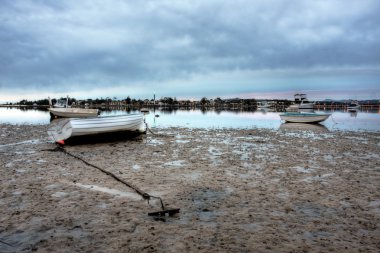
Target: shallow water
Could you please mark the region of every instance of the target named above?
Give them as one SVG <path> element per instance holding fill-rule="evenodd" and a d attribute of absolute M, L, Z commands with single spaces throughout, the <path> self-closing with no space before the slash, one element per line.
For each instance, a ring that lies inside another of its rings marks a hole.
<path fill-rule="evenodd" d="M 235 128 L 244 129 L 257 128 L 289 130 L 302 130 L 324 132 L 339 130 L 362 131 L 380 131 L 380 111 L 362 111 L 355 113 L 340 111 L 317 111 L 320 113 L 331 113 L 332 115 L 325 121 L 320 124 L 291 124 L 282 122 L 279 116 L 282 112 L 274 112 L 256 111 L 252 112 L 230 111 L 223 111 L 219 112 L 213 111 L 189 110 L 179 110 L 173 111 L 155 110 L 146 115 L 146 121 L 151 128 L 160 127 L 160 128 L 173 127 L 202 128 Z M 0 123 L 17 124 L 49 124 L 50 118 L 48 111 L 36 110 L 37 109 L 23 110 L 12 108 L 0 108 Z M 125 114 L 129 112 L 119 110 L 102 111 L 101 116 Z M 136 113 L 135 110 L 130 113 Z M 183 141 L 179 138 L 179 142 Z"/>

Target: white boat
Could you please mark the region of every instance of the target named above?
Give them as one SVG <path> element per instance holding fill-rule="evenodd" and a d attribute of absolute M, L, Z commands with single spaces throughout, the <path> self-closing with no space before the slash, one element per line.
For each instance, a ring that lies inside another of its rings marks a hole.
<path fill-rule="evenodd" d="M 101 117 L 92 118 L 76 119 L 72 119 L 72 118 L 56 120 L 51 123 L 48 129 L 48 133 L 52 140 L 56 142 L 68 139 L 72 137 L 94 135 L 111 133 L 122 132 L 134 132 L 143 133 L 146 131 L 146 127 L 144 123 L 144 114 L 127 114 L 129 115 L 124 115 Z"/>
<path fill-rule="evenodd" d="M 360 109 L 360 105 L 359 104 L 357 101 L 351 101 L 351 103 L 347 106 L 347 110 L 350 111 L 356 111 Z"/>
<path fill-rule="evenodd" d="M 286 109 L 287 112 L 296 112 L 300 110 L 313 110 L 314 108 L 314 103 L 307 100 L 306 94 L 296 94 L 294 95 L 295 99 L 294 104 L 291 105 L 287 108 Z"/>
<path fill-rule="evenodd" d="M 91 117 L 95 117 L 97 116 L 99 112 L 98 109 L 93 109 L 75 108 L 48 108 L 52 116 L 68 118 L 76 118 Z"/>
<path fill-rule="evenodd" d="M 298 123 L 316 123 L 321 122 L 327 119 L 331 114 L 325 114 L 309 113 L 289 112 L 285 113 L 280 115 L 281 120 L 283 120 L 287 122 Z"/>
<path fill-rule="evenodd" d="M 260 109 L 267 109 L 271 107 L 272 107 L 271 103 L 270 103 L 267 101 L 262 101 L 257 103 L 257 108 Z"/>

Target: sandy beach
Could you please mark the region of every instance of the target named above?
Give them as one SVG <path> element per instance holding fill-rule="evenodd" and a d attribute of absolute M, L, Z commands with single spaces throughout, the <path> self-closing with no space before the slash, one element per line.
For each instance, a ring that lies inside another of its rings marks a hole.
<path fill-rule="evenodd" d="M 149 133 L 132 139 L 111 142 L 64 146 L 66 151 L 77 156 L 94 165 L 107 170 L 151 195 L 160 196 L 167 208 L 181 208 L 180 212 L 172 217 L 157 218 L 148 216 L 149 212 L 162 210 L 158 201 L 153 200 L 148 202 L 133 190 L 98 170 L 60 151 L 54 151 L 56 145 L 49 140 L 46 131 L 47 125 L 16 125 L 0 124 L 0 167 L 1 171 L 0 214 L 0 252 L 357 252 L 380 252 L 380 132 L 329 132 L 324 129 L 315 129 L 311 131 L 250 129 L 245 130 L 172 128 L 152 129 L 156 134 Z"/>

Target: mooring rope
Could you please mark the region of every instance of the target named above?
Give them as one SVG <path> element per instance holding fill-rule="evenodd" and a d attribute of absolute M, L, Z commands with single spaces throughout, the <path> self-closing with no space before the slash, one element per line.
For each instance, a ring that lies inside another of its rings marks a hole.
<path fill-rule="evenodd" d="M 0 241 L 0 242 L 8 246 L 13 247 L 14 247 L 14 246 L 8 243 L 1 240 Z"/>
<path fill-rule="evenodd" d="M 147 130 L 152 134 L 158 137 L 173 137 L 175 136 L 171 134 L 167 134 L 155 133 L 148 125 L 148 123 L 145 123 L 146 125 Z"/>
<path fill-rule="evenodd" d="M 147 130 L 154 135 L 157 135 L 157 133 L 155 133 L 151 130 L 152 129 L 148 127 L 148 123 L 145 123 L 146 127 Z"/>
<path fill-rule="evenodd" d="M 90 163 L 85 160 L 82 158 L 71 153 L 66 150 L 61 146 L 57 144 L 57 148 L 48 150 L 42 150 L 45 151 L 60 151 L 67 155 L 68 155 L 81 161 L 87 165 L 89 166 L 97 169 L 109 176 L 129 187 L 136 191 L 139 195 L 141 195 L 143 199 L 145 199 L 149 202 L 150 198 L 159 199 L 161 204 L 162 210 L 165 210 L 165 207 L 161 198 L 156 196 L 151 195 L 143 191 L 136 186 L 133 185 L 125 181 L 117 176 L 113 173 L 106 170 Z"/>

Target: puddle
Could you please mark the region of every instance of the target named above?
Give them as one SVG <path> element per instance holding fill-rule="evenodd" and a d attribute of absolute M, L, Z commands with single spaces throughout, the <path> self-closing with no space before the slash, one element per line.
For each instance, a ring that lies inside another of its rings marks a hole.
<path fill-rule="evenodd" d="M 207 209 L 203 209 L 202 211 L 198 213 L 199 220 L 202 222 L 206 222 L 210 224 L 211 226 L 210 222 L 214 222 L 216 223 L 211 225 L 213 226 L 216 226 L 216 224 L 218 217 L 220 217 L 225 216 L 225 212 L 221 211 L 212 211 Z"/>
<path fill-rule="evenodd" d="M 296 203 L 294 206 L 294 210 L 300 215 L 307 219 L 308 218 L 321 218 L 322 216 L 326 217 L 327 216 L 335 216 L 336 214 L 336 209 L 324 206 L 311 203 Z"/>
<path fill-rule="evenodd" d="M 49 240 L 53 238 L 72 238 L 75 240 L 86 240 L 90 241 L 91 238 L 87 238 L 89 234 L 80 226 L 67 227 L 63 226 L 56 226 L 52 227 L 53 225 L 48 223 L 42 219 L 37 219 L 33 218 L 29 221 L 30 225 L 26 230 L 18 230 L 14 233 L 10 234 L 6 234 L 5 232 L 0 232 L 1 243 L 0 244 L 0 252 L 27 252 L 38 251 L 38 243 Z"/>
<path fill-rule="evenodd" d="M 176 140 L 176 143 L 185 144 L 185 143 L 189 143 L 191 141 L 187 140 Z"/>
<path fill-rule="evenodd" d="M 63 198 L 68 196 L 70 194 L 63 192 L 57 192 L 51 195 L 51 196 L 59 198 Z"/>
<path fill-rule="evenodd" d="M 318 231 L 316 232 L 304 232 L 303 236 L 302 237 L 308 240 L 313 240 L 317 238 L 326 237 L 331 237 L 333 234 L 326 231 Z"/>
<path fill-rule="evenodd" d="M 374 212 L 378 213 L 379 215 L 380 213 L 380 200 L 374 200 L 376 201 L 371 201 L 369 205 L 372 209 L 373 207 Z"/>
<path fill-rule="evenodd" d="M 102 209 L 107 209 L 108 205 L 105 203 L 101 203 L 96 206 Z"/>
<path fill-rule="evenodd" d="M 160 145 L 164 145 L 165 143 L 166 142 L 159 140 L 155 139 L 151 139 L 149 140 L 148 140 L 147 144 Z"/>
<path fill-rule="evenodd" d="M 198 180 L 202 175 L 202 173 L 197 172 L 193 172 L 189 174 L 185 174 L 184 176 L 194 181 Z"/>
<path fill-rule="evenodd" d="M 195 219 L 199 221 L 204 226 L 212 227 L 216 227 L 220 219 L 223 219 L 223 217 L 226 217 L 226 211 L 221 211 L 218 207 L 218 203 L 222 202 L 233 192 L 233 188 L 226 187 L 224 191 L 217 191 L 212 189 L 206 188 L 197 190 L 191 195 L 191 199 L 193 203 L 193 210 L 182 213 L 178 221 L 181 224 L 187 224 Z"/>
<path fill-rule="evenodd" d="M 184 135 L 177 134 L 176 137 L 176 138 L 175 142 L 178 143 L 189 143 L 190 141 L 189 139 L 188 141 L 188 136 Z"/>
<path fill-rule="evenodd" d="M 298 166 L 294 166 L 296 167 L 292 167 L 298 172 L 306 173 L 310 173 L 314 170 L 307 167 Z"/>
<path fill-rule="evenodd" d="M 281 199 L 285 199 L 284 200 L 288 199 L 290 195 L 289 194 L 288 192 L 281 192 L 277 194 L 277 197 Z"/>
<path fill-rule="evenodd" d="M 30 150 L 26 151 L 16 151 L 15 154 L 20 155 L 28 154 L 32 154 L 36 153 L 36 151 Z"/>
<path fill-rule="evenodd" d="M 328 154 L 329 155 L 324 155 L 323 158 L 325 161 L 335 165 L 336 163 L 335 159 L 332 155 Z"/>
<path fill-rule="evenodd" d="M 62 186 L 58 184 L 52 184 L 47 186 L 46 185 L 45 189 L 50 190 L 50 189 L 54 189 Z"/>
<path fill-rule="evenodd" d="M 242 228 L 245 230 L 250 231 L 254 231 L 256 232 L 262 230 L 262 226 L 256 223 L 247 223 L 249 224 L 245 224 L 241 225 L 241 229 Z"/>
<path fill-rule="evenodd" d="M 328 177 L 330 177 L 334 175 L 334 173 L 326 173 L 328 174 L 324 174 L 312 177 L 307 177 L 302 180 L 302 181 L 309 182 L 318 181 L 322 181 L 326 179 Z"/>
<path fill-rule="evenodd" d="M 136 164 L 132 166 L 132 170 L 136 171 L 140 171 L 141 167 L 138 165 Z"/>
<path fill-rule="evenodd" d="M 165 163 L 164 166 L 172 166 L 179 167 L 183 167 L 185 163 L 185 161 L 181 160 L 176 160 L 178 161 L 173 161 Z"/>
<path fill-rule="evenodd" d="M 5 164 L 5 168 L 10 168 L 14 166 L 14 163 L 12 162 L 7 163 Z"/>
<path fill-rule="evenodd" d="M 239 155 L 240 155 L 240 159 L 241 161 L 245 161 L 249 160 L 250 156 L 250 153 L 244 150 L 234 150 L 233 153 Z"/>
<path fill-rule="evenodd" d="M 109 188 L 105 187 L 102 187 L 94 185 L 85 185 L 77 183 L 75 185 L 83 188 L 101 192 L 106 193 L 113 195 L 114 195 L 117 197 L 124 197 L 131 198 L 136 200 L 140 200 L 141 198 L 140 196 L 134 193 L 121 191 L 119 190 Z"/>
<path fill-rule="evenodd" d="M 209 153 L 214 156 L 219 156 L 223 154 L 223 152 L 219 151 L 221 150 L 215 147 L 211 146 L 210 146 L 208 150 Z"/>
<path fill-rule="evenodd" d="M 232 189 L 227 189 L 224 191 L 215 191 L 211 189 L 204 189 L 202 190 L 198 190 L 195 194 L 194 193 L 192 198 L 194 202 L 194 204 L 198 209 L 199 211 L 207 209 L 212 209 L 212 204 L 216 202 L 222 201 L 230 194 L 231 190 Z"/>
<path fill-rule="evenodd" d="M 353 140 L 358 141 L 359 141 L 364 144 L 368 144 L 368 140 L 367 138 L 352 136 L 347 136 L 344 138 Z"/>
<path fill-rule="evenodd" d="M 35 144 L 48 143 L 45 141 L 43 141 L 39 139 L 32 139 L 34 140 L 29 140 L 20 142 L 12 143 L 0 145 L 0 149 L 12 146 L 20 145 L 25 144 Z"/>

